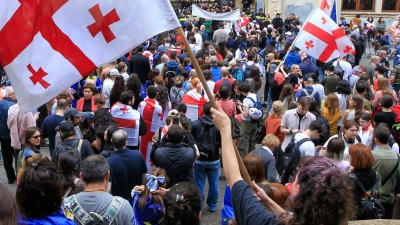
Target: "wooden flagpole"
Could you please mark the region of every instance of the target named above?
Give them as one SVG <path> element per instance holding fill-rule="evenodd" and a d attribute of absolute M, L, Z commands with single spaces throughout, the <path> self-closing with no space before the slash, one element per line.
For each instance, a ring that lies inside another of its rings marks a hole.
<path fill-rule="evenodd" d="M 183 41 L 190 59 L 202 84 L 213 108 L 217 109 L 217 106 L 215 101 L 213 95 L 209 89 L 201 69 L 196 59 L 194 54 L 190 48 L 190 47 L 183 30 L 182 27 L 180 27 L 176 29 L 178 33 L 181 37 Z M 240 171 L 243 178 L 249 185 L 254 193 L 255 193 L 255 191 L 252 185 L 252 182 L 240 156 L 235 143 L 234 140 L 232 140 L 235 151 L 236 156 L 239 166 Z"/>

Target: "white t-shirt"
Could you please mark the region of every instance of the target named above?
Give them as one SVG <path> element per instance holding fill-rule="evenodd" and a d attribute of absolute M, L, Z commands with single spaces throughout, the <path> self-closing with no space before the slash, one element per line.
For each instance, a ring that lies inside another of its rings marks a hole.
<path fill-rule="evenodd" d="M 344 70 L 344 74 L 343 77 L 346 78 L 351 74 L 352 74 L 352 68 L 351 64 L 345 61 L 340 60 L 340 67 Z M 336 68 L 337 64 L 337 62 L 336 60 L 333 64 L 333 66 L 335 66 Z"/>
<path fill-rule="evenodd" d="M 257 101 L 257 97 L 256 94 L 250 93 L 249 93 L 247 97 L 243 100 L 243 106 L 247 106 L 250 110 L 251 107 L 254 107 L 254 103 L 248 98 L 252 98 L 255 102 Z M 249 117 L 245 117 L 242 113 L 242 120 L 247 121 L 251 121 L 252 119 L 248 116 Z"/>
<path fill-rule="evenodd" d="M 351 144 L 350 144 L 345 141 L 344 159 L 344 160 L 349 161 L 349 152 L 348 150 Z M 324 144 L 323 148 L 325 148 L 326 149 L 329 142 L 332 138 L 337 137 L 339 136 L 337 134 L 329 138 L 327 142 Z M 356 137 L 355 140 L 354 144 L 358 144 L 359 143 Z"/>
<path fill-rule="evenodd" d="M 198 33 L 194 35 L 194 36 L 196 40 L 196 44 L 201 50 L 202 44 L 202 36 Z"/>
<path fill-rule="evenodd" d="M 322 99 L 320 100 L 325 99 L 326 95 L 325 97 L 324 88 L 324 86 L 320 84 L 316 84 L 312 85 L 313 89 L 317 91 L 319 94 L 321 98 Z"/>
<path fill-rule="evenodd" d="M 208 80 L 206 81 L 207 85 L 208 86 L 210 91 L 213 92 L 215 84 L 216 83 L 212 80 Z"/>
<path fill-rule="evenodd" d="M 102 93 L 105 98 L 106 102 L 105 101 L 105 106 L 106 108 L 110 108 L 110 93 L 113 86 L 114 85 L 114 81 L 109 78 L 106 78 L 103 83 Z"/>
<path fill-rule="evenodd" d="M 300 155 L 301 157 L 310 156 L 314 156 L 315 152 L 315 146 L 313 142 L 311 141 L 304 141 L 299 147 Z M 301 140 L 305 138 L 310 138 L 302 133 L 297 133 L 295 136 L 295 141 L 297 141 L 297 143 Z"/>

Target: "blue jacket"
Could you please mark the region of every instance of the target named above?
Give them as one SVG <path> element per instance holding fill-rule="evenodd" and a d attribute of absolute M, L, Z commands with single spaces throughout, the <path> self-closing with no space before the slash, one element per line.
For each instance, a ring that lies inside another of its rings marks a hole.
<path fill-rule="evenodd" d="M 305 88 L 310 96 L 314 90 L 315 89 L 311 86 L 305 86 L 304 89 L 299 89 L 301 90 L 297 91 L 295 96 L 297 100 L 304 96 L 307 96 L 305 92 L 304 91 Z M 315 93 L 312 97 L 316 100 L 319 110 L 321 106 L 321 97 L 318 92 L 319 91 L 315 91 Z"/>
<path fill-rule="evenodd" d="M 0 100 L 0 139 L 10 139 L 10 130 L 9 130 L 7 125 L 8 111 L 11 106 L 17 103 L 13 100 L 7 97 L 4 97 L 3 100 Z"/>
<path fill-rule="evenodd" d="M 42 217 L 37 219 L 31 218 L 26 219 L 18 218 L 18 224 L 29 225 L 75 225 L 77 224 L 73 221 L 66 218 L 62 212 L 58 213 L 54 213 L 50 215 Z"/>
<path fill-rule="evenodd" d="M 289 52 L 289 53 L 286 58 L 285 61 L 285 66 L 290 68 L 293 64 L 297 64 L 301 63 L 300 57 L 297 52 Z"/>

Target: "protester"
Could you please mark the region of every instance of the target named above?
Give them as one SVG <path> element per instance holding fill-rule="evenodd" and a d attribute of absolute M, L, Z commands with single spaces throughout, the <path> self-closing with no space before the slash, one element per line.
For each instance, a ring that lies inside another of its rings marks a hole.
<path fill-rule="evenodd" d="M 82 90 L 83 88 L 84 97 L 80 98 L 77 102 L 77 109 L 81 112 L 93 112 L 97 110 L 97 108 L 94 102 L 95 87 L 92 83 L 86 82 L 84 86 L 83 84 Z"/>
<path fill-rule="evenodd" d="M 66 198 L 72 195 L 79 193 L 83 191 L 83 182 L 78 178 L 79 174 L 77 174 L 76 169 L 78 165 L 79 161 L 75 154 L 71 151 L 67 151 L 67 152 L 60 153 L 58 163 L 58 167 L 61 173 L 61 180 L 63 188 L 63 194 L 64 198 Z"/>
<path fill-rule="evenodd" d="M 111 107 L 110 102 L 110 97 L 111 91 L 115 81 L 116 77 L 116 76 L 120 75 L 117 69 L 111 69 L 109 73 L 103 83 L 102 93 L 105 98 L 106 102 L 105 103 L 105 108 L 109 109 Z"/>
<path fill-rule="evenodd" d="M 38 150 L 38 147 L 40 147 L 41 135 L 39 129 L 36 127 L 29 127 L 25 132 L 24 144 L 22 150 L 23 151 L 20 151 L 16 160 L 17 160 L 16 167 L 16 171 L 20 171 L 19 170 L 21 166 L 21 161 L 26 157 L 31 155 L 35 153 L 42 154 L 39 148 Z"/>
<path fill-rule="evenodd" d="M 275 159 L 273 152 L 275 150 L 280 151 L 280 149 L 276 149 L 280 144 L 279 139 L 275 136 L 271 134 L 268 134 L 263 138 L 262 143 L 262 148 L 254 150 L 255 151 L 250 152 L 250 154 L 258 155 L 261 159 L 264 167 L 265 173 L 264 172 L 265 176 L 264 179 L 269 181 L 270 182 L 279 182 L 276 178 L 276 174 Z"/>
<path fill-rule="evenodd" d="M 330 126 L 330 136 L 336 135 L 338 131 L 337 126 L 338 128 L 338 123 L 341 117 L 341 111 L 339 105 L 339 100 L 337 96 L 333 93 L 332 93 L 327 96 L 327 98 L 324 103 L 324 107 L 322 113 L 322 114 L 327 120 Z"/>

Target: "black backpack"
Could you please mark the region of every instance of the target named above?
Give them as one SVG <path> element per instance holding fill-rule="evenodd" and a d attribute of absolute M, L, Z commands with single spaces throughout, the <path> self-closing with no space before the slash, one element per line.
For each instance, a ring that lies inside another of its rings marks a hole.
<path fill-rule="evenodd" d="M 285 149 L 284 158 L 284 168 L 285 168 L 282 174 L 281 183 L 284 184 L 288 183 L 290 177 L 296 169 L 297 165 L 301 158 L 299 147 L 304 143 L 308 141 L 311 141 L 311 139 L 307 137 L 300 140 L 301 141 L 296 141 L 295 138 L 296 132 L 292 137 L 289 143 Z"/>
<path fill-rule="evenodd" d="M 362 190 L 364 193 L 362 194 L 367 196 L 366 199 L 361 199 L 359 203 L 359 208 L 357 212 L 357 220 L 382 219 L 385 213 L 385 209 L 384 208 L 378 199 L 376 195 L 376 191 L 380 177 L 379 173 L 376 173 L 376 179 L 374 184 L 371 190 L 371 196 L 367 193 L 363 186 L 358 179 L 354 174 L 350 174 L 350 176 L 354 181 Z"/>
<path fill-rule="evenodd" d="M 208 157 L 210 153 L 212 155 L 217 142 L 217 140 L 215 132 L 215 128 L 214 124 L 209 124 L 203 123 L 200 121 L 198 121 L 200 125 L 197 134 L 197 138 L 196 142 L 199 152 L 207 157 Z"/>

